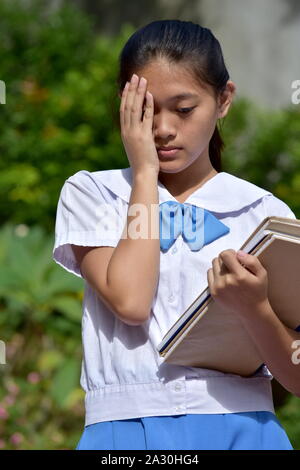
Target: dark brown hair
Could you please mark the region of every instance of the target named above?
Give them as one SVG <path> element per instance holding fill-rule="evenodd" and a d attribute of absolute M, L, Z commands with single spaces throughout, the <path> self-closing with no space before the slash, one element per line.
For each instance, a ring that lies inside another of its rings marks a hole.
<path fill-rule="evenodd" d="M 224 60 L 220 44 L 213 34 L 210 29 L 201 26 L 190 21 L 174 20 L 160 20 L 154 21 L 139 29 L 128 39 L 119 56 L 119 70 L 117 79 L 118 91 L 121 94 L 126 82 L 130 81 L 132 74 L 143 68 L 153 60 L 160 58 L 166 59 L 171 63 L 183 65 L 191 72 L 202 86 L 204 82 L 212 87 L 216 97 L 223 92 L 229 79 L 229 75 Z M 209 144 L 209 156 L 212 165 L 218 172 L 222 171 L 221 163 L 221 154 L 224 144 L 217 124 Z"/>

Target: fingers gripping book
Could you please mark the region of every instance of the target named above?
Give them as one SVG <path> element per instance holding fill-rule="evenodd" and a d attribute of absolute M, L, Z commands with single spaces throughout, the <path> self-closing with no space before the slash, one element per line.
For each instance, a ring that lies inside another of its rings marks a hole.
<path fill-rule="evenodd" d="M 181 365 L 214 369 L 229 373 L 239 374 L 246 377 L 251 375 L 263 364 L 263 360 L 249 335 L 237 315 L 223 310 L 213 299 L 207 286 L 202 292 L 179 318 L 162 339 L 161 343 L 157 346 L 157 350 L 166 362 Z M 240 249 L 252 255 L 256 256 L 267 271 L 268 277 L 268 297 L 272 308 L 283 324 L 292 329 L 296 329 L 300 324 L 300 220 L 274 216 L 269 216 L 262 221 L 245 242 Z"/>

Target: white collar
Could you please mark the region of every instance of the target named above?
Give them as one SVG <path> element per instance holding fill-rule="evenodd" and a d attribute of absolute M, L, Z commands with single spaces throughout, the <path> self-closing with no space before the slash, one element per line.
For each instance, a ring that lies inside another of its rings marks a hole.
<path fill-rule="evenodd" d="M 272 193 L 252 183 L 240 178 L 226 172 L 219 172 L 197 189 L 186 199 L 185 203 L 190 203 L 214 212 L 226 212 L 235 211 L 247 206 L 262 198 L 264 196 Z M 93 172 L 97 179 L 105 186 L 129 204 L 132 185 L 132 168 L 128 167 L 121 169 L 104 170 Z M 177 201 L 175 197 L 171 195 L 165 186 L 158 180 L 159 200 L 159 204 L 168 200 Z"/>

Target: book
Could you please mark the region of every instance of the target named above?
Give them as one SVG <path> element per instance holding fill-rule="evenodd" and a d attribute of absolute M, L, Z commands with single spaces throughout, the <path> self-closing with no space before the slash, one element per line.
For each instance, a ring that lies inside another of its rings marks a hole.
<path fill-rule="evenodd" d="M 180 317 L 164 336 L 157 349 L 165 362 L 180 365 L 213 369 L 246 377 L 252 376 L 264 362 L 252 339 L 239 318 L 234 312 L 224 311 L 222 307 L 214 301 L 207 286 Z M 268 297 L 272 308 L 283 324 L 294 330 L 300 326 L 300 220 L 284 217 L 270 216 L 265 218 L 251 234 L 240 249 L 252 255 L 256 256 L 267 271 L 268 277 Z"/>

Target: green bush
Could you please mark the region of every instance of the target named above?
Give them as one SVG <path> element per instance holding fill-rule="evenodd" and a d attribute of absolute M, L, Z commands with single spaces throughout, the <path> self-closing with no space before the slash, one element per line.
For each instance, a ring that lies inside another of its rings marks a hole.
<path fill-rule="evenodd" d="M 113 119 L 113 103 L 118 107 L 118 99 L 115 95 L 115 63 L 125 32 L 118 39 L 110 40 L 92 35 L 92 26 L 84 14 L 68 4 L 45 19 L 45 5 L 39 2 L 31 9 L 4 2 L 0 4 L 1 27 L 3 25 L 0 47 L 0 62 L 1 78 L 6 84 L 6 104 L 0 107 L 0 153 L 5 157 L 0 160 L 0 211 L 3 221 L 11 221 L 15 223 L 38 224 L 52 232 L 58 195 L 63 182 L 69 176 L 80 169 L 97 170 L 112 167 L 127 166 L 128 160 L 122 156 L 119 134 Z"/>
<path fill-rule="evenodd" d="M 223 124 L 223 133 L 226 146 L 223 156 L 225 171 L 231 172 L 272 192 L 278 197 L 286 202 L 294 212 L 300 219 L 300 116 L 299 107 L 293 106 L 278 111 L 262 109 L 247 99 L 239 98 L 233 105 Z"/>
<path fill-rule="evenodd" d="M 0 320 L 1 340 L 6 343 L 6 364 L 0 366 L 0 448 L 13 449 L 18 447 L 23 449 L 74 448 L 82 431 L 84 418 L 84 393 L 80 386 L 81 348 L 81 305 L 83 297 L 83 281 L 78 277 L 69 275 L 52 260 L 53 236 L 46 235 L 40 227 L 14 226 L 7 224 L 0 232 L 0 264 L 6 268 L 0 271 Z"/>

